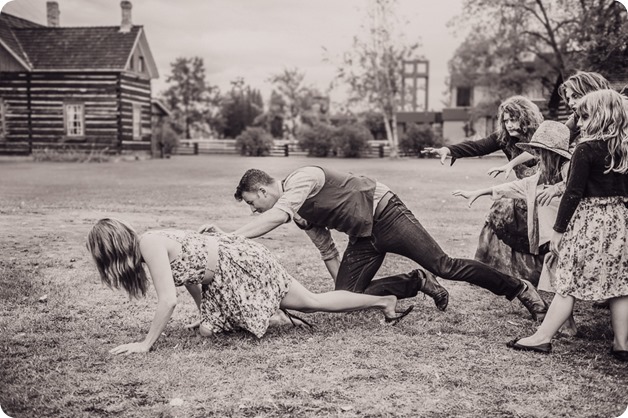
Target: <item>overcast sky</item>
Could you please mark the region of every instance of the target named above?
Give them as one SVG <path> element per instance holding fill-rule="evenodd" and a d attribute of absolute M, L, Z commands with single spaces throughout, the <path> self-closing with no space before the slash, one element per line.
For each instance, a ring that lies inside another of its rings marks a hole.
<path fill-rule="evenodd" d="M 178 57 L 200 56 L 204 59 L 209 83 L 219 86 L 223 92 L 229 89 L 230 81 L 242 76 L 246 83 L 260 90 L 266 102 L 272 89 L 267 80 L 270 75 L 281 72 L 283 68 L 297 67 L 306 73 L 306 82 L 324 91 L 332 80 L 336 66 L 323 60 L 325 47 L 332 58 L 348 49 L 363 20 L 363 11 L 369 0 L 133 0 L 132 19 L 134 24 L 143 26 L 161 77 L 153 82 L 153 95 L 157 95 L 166 85 L 165 80 L 170 71 L 170 64 Z M 411 23 L 406 27 L 405 36 L 410 41 L 420 41 L 421 47 L 418 52 L 430 60 L 429 109 L 442 110 L 446 89 L 447 63 L 462 40 L 460 36 L 456 37 L 445 24 L 461 12 L 462 0 L 399 0 L 400 15 Z M 61 26 L 112 26 L 120 24 L 120 0 L 58 0 Z M 0 0 L 2 11 L 46 25 L 46 0 Z M 333 100 L 343 96 L 338 89 L 331 93 Z"/>

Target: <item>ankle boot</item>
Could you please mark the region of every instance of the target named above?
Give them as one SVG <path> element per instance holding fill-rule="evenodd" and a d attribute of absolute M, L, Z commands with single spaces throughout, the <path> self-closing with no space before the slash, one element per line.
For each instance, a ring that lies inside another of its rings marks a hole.
<path fill-rule="evenodd" d="M 448 291 L 443 287 L 440 284 L 432 273 L 426 270 L 418 269 L 416 271 L 421 279 L 421 286 L 419 290 L 425 294 L 433 298 L 436 305 L 439 310 L 444 311 L 446 310 L 448 303 Z"/>
<path fill-rule="evenodd" d="M 547 311 L 547 305 L 538 293 L 531 283 L 525 280 L 521 280 L 526 287 L 517 295 L 517 297 L 530 313 L 535 321 L 539 321 L 542 322 L 544 318 Z"/>

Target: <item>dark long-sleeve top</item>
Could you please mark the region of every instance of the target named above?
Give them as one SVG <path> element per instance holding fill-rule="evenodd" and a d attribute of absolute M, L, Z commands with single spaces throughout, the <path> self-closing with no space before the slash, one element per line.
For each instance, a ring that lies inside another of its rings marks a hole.
<path fill-rule="evenodd" d="M 573 153 L 565 191 L 559 207 L 556 221 L 553 229 L 561 233 L 565 231 L 578 205 L 583 198 L 592 197 L 604 197 L 619 196 L 628 197 L 628 174 L 623 174 L 612 171 L 604 175 L 610 161 L 610 157 L 608 149 L 608 144 L 604 141 L 589 140 L 578 144 Z"/>
<path fill-rule="evenodd" d="M 498 139 L 498 133 L 494 132 L 487 137 L 473 141 L 466 141 L 453 145 L 447 145 L 450 151 L 451 159 L 451 166 L 459 158 L 483 156 L 501 150 L 505 155 L 509 161 L 521 154 L 522 150 L 514 145 L 519 142 L 529 142 L 527 141 L 518 141 L 517 138 L 510 138 L 509 141 L 503 142 Z M 531 160 L 514 168 L 518 178 L 526 177 L 532 173 L 527 169 L 536 165 L 536 160 Z"/>

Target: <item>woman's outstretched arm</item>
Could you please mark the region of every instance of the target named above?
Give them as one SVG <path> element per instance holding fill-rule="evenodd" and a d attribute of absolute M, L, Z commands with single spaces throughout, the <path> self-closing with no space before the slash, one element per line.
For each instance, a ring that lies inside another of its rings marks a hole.
<path fill-rule="evenodd" d="M 492 188 L 484 188 L 486 189 L 481 189 L 470 191 L 460 190 L 456 190 L 451 193 L 455 196 L 459 196 L 469 200 L 468 206 L 471 207 L 475 200 L 481 196 L 490 195 L 492 194 Z"/>
<path fill-rule="evenodd" d="M 509 162 L 502 166 L 490 168 L 487 172 L 487 174 L 493 176 L 494 178 L 504 171 L 505 177 L 507 180 L 515 167 L 521 164 L 534 159 L 535 157 L 531 154 L 527 152 L 523 152 L 523 153 L 509 161 Z"/>
<path fill-rule="evenodd" d="M 149 269 L 158 298 L 156 311 L 148 333 L 142 342 L 123 344 L 109 351 L 113 354 L 127 354 L 137 352 L 148 352 L 152 346 L 161 334 L 170 318 L 175 308 L 177 299 L 175 287 L 169 260 L 167 248 L 161 239 L 163 238 L 156 236 L 147 235 L 140 241 L 140 249 L 143 258 Z"/>

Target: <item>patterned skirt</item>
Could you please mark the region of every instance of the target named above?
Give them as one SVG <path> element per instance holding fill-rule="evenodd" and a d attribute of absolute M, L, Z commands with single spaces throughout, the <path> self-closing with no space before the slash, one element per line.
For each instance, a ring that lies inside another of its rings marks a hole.
<path fill-rule="evenodd" d="M 219 249 L 218 262 L 214 277 L 211 283 L 202 286 L 201 324 L 214 333 L 242 329 L 249 331 L 259 338 L 264 335 L 268 327 L 270 317 L 279 309 L 280 303 L 288 291 L 292 278 L 266 247 L 254 241 L 238 236 L 217 234 Z"/>
<path fill-rule="evenodd" d="M 616 197 L 606 197 L 602 198 L 586 198 L 581 201 L 574 214 L 561 241 L 554 283 L 557 294 L 569 295 L 582 300 L 598 300 L 628 295 L 628 198 Z"/>

